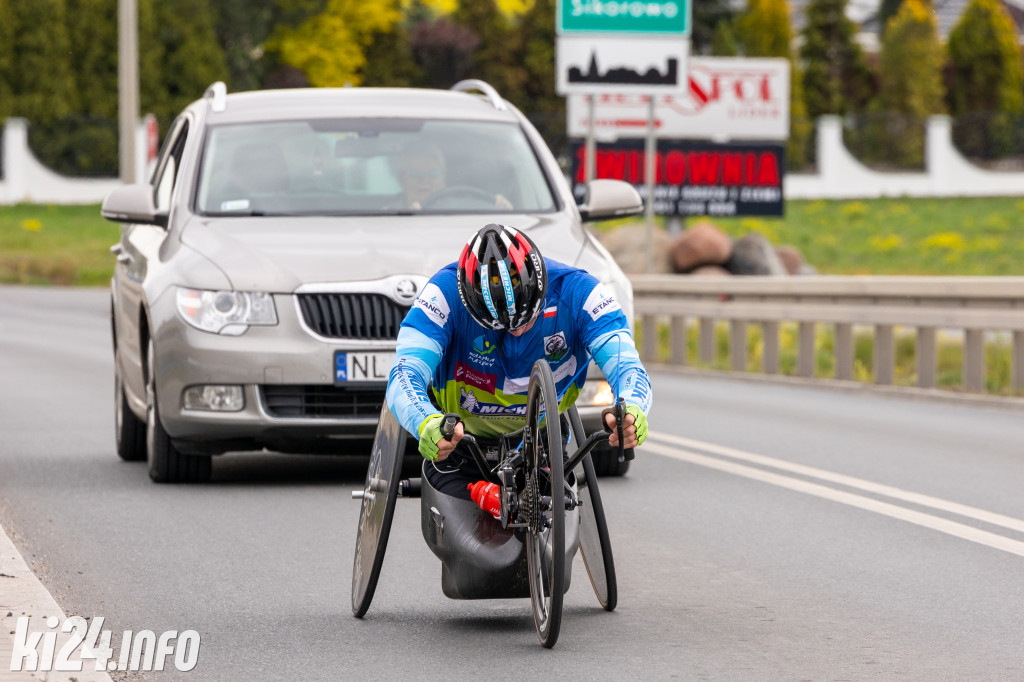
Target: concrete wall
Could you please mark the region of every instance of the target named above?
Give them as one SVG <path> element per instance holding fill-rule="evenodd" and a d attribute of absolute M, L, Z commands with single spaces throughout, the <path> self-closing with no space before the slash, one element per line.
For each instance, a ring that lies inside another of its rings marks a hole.
<path fill-rule="evenodd" d="M 1024 195 L 1024 173 L 986 171 L 971 164 L 953 147 L 951 121 L 948 116 L 933 116 L 927 121 L 925 172 L 876 172 L 856 160 L 843 144 L 841 118 L 834 116 L 825 116 L 818 120 L 818 154 L 819 172 L 815 175 L 790 173 L 785 177 L 784 194 L 787 199 L 842 199 L 910 196 L 915 197 Z"/>
<path fill-rule="evenodd" d="M 1024 195 L 1024 173 L 996 172 L 980 169 L 963 158 L 952 144 L 950 117 L 932 116 L 927 123 L 926 171 L 889 173 L 873 171 L 855 159 L 843 144 L 841 118 L 827 115 L 819 120 L 817 141 L 819 172 L 815 175 L 790 173 L 785 178 L 784 191 L 786 199 L 846 199 L 908 196 L 991 196 Z M 4 177 L 0 184 L 0 206 L 23 202 L 69 204 L 85 204 L 100 203 L 109 191 L 121 183 L 116 179 L 74 179 L 59 175 L 46 168 L 34 157 L 27 143 L 27 122 L 23 119 L 7 119 L 3 132 Z M 152 167 L 146 163 L 145 126 L 140 124 L 136 140 L 138 183 L 147 180 Z"/>
<path fill-rule="evenodd" d="M 118 178 L 100 179 L 71 178 L 57 174 L 46 167 L 35 157 L 28 145 L 28 121 L 20 118 L 9 118 L 4 126 L 2 147 L 4 176 L 0 183 L 0 205 L 10 205 L 22 202 L 64 204 L 99 204 L 110 191 L 121 184 Z M 137 169 L 137 182 L 145 182 L 153 167 L 147 164 L 146 133 L 144 123 L 136 131 Z"/>

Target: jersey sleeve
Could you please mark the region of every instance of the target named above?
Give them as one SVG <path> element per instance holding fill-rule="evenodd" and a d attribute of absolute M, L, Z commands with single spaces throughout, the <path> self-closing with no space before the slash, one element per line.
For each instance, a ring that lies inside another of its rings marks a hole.
<path fill-rule="evenodd" d="M 451 339 L 456 322 L 452 318 L 458 303 L 453 270 L 444 269 L 433 277 L 423 289 L 403 321 L 397 339 L 395 363 L 390 371 L 386 394 L 387 404 L 401 425 L 415 437 L 419 437 L 418 428 L 426 418 L 440 413 L 430 400 L 428 390 Z"/>
<path fill-rule="evenodd" d="M 652 390 L 647 372 L 640 360 L 627 319 L 613 293 L 589 274 L 581 273 L 576 276 L 573 288 L 573 293 L 578 328 L 582 330 L 584 344 L 610 384 L 616 396 L 624 398 L 626 403 L 636 405 L 647 415 L 652 403 Z"/>

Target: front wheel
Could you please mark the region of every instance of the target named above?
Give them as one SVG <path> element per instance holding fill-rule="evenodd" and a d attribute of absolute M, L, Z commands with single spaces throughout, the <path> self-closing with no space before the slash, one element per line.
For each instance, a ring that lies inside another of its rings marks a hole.
<path fill-rule="evenodd" d="M 542 359 L 534 363 L 529 382 L 523 448 L 526 480 L 520 503 L 520 511 L 525 510 L 528 523 L 526 542 L 532 610 L 538 635 L 543 646 L 551 649 L 558 639 L 564 591 L 565 529 L 564 468 L 558 402 L 554 381 L 548 364 Z"/>
<path fill-rule="evenodd" d="M 196 456 L 186 455 L 179 452 L 162 426 L 156 392 L 155 349 L 151 339 L 148 346 L 147 363 L 147 410 L 146 433 L 147 458 L 149 467 L 149 475 L 152 481 L 160 483 L 185 483 L 204 482 L 210 479 L 212 468 L 211 455 Z"/>
<path fill-rule="evenodd" d="M 127 461 L 141 461 L 147 458 L 147 450 L 146 423 L 135 416 L 128 405 L 124 390 L 123 383 L 115 368 L 114 396 L 115 432 L 116 451 L 121 459 Z"/>

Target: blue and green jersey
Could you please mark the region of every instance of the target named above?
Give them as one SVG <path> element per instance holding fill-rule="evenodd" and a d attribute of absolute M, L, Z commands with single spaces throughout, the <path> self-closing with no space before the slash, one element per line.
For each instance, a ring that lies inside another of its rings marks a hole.
<path fill-rule="evenodd" d="M 542 313 L 530 330 L 518 337 L 481 326 L 471 317 L 459 298 L 455 263 L 443 268 L 426 285 L 403 321 L 397 341 L 396 359 L 390 373 L 386 402 L 404 428 L 418 438 L 418 428 L 427 417 L 440 413 L 430 398 L 429 389 L 441 411 L 460 414 L 468 432 L 491 438 L 523 427 L 530 371 L 536 359 L 545 358 L 550 364 L 559 394 L 563 394 L 559 407 L 562 412 L 574 403 L 586 379 L 586 369 L 575 376 L 591 354 L 618 396 L 648 412 L 652 396 L 649 379 L 636 351 L 627 320 L 612 292 L 585 271 L 547 259 L 548 288 Z"/>

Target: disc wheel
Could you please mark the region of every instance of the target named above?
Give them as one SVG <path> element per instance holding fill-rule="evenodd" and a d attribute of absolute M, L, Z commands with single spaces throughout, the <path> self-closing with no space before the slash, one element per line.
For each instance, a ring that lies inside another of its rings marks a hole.
<path fill-rule="evenodd" d="M 363 490 L 358 496 L 362 499 L 353 565 L 352 590 L 351 594 L 353 615 L 361 619 L 368 610 L 374 595 L 387 546 L 399 488 L 402 460 L 406 442 L 405 433 L 385 403 L 381 413 Z"/>
<path fill-rule="evenodd" d="M 555 645 L 559 633 L 564 591 L 565 529 L 564 475 L 560 421 L 558 416 L 555 384 L 548 364 L 542 359 L 533 365 L 529 383 L 523 448 L 526 471 L 526 488 L 524 498 L 529 524 L 526 534 L 526 542 L 532 610 L 537 632 L 543 647 L 550 648 Z M 545 438 L 541 438 L 541 428 L 546 429 Z"/>

